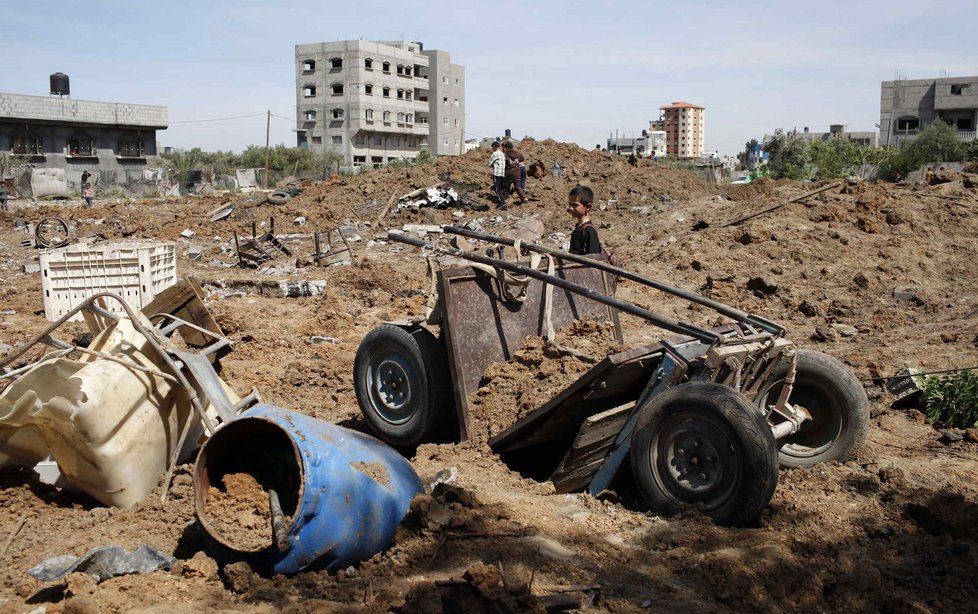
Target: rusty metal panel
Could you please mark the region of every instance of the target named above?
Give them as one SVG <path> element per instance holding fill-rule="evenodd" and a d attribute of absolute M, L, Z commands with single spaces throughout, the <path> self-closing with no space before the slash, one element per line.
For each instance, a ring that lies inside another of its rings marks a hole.
<path fill-rule="evenodd" d="M 531 278 L 524 302 L 507 301 L 499 295 L 495 278 L 467 267 L 440 271 L 438 275 L 439 295 L 443 311 L 442 323 L 454 385 L 461 440 L 468 439 L 469 424 L 467 406 L 467 397 L 477 389 L 486 369 L 492 364 L 509 360 L 528 336 L 544 336 L 546 329 L 543 282 Z M 617 312 L 606 305 L 554 287 L 552 298 L 551 319 L 554 329 L 559 330 L 586 316 L 613 321 L 616 338 L 621 341 L 621 330 Z M 582 265 L 566 263 L 556 268 L 555 275 L 604 294 L 610 294 L 607 275 L 596 269 Z"/>

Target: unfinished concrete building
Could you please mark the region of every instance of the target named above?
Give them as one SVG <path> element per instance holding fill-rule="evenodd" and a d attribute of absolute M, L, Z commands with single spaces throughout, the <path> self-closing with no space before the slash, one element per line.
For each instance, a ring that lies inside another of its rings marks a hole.
<path fill-rule="evenodd" d="M 895 146 L 915 138 L 920 129 L 935 121 L 943 121 L 957 128 L 959 139 L 966 141 L 975 140 L 978 121 L 978 76 L 965 77 L 947 77 L 931 79 L 884 81 L 881 86 L 880 141 L 884 147 Z"/>
<path fill-rule="evenodd" d="M 77 100 L 69 98 L 0 93 L 0 153 L 14 154 L 33 168 L 63 168 L 69 185 L 77 189 L 83 172 L 88 171 L 103 185 L 142 180 L 145 168 L 158 164 L 156 132 L 168 127 L 168 109 L 162 106 Z"/>
<path fill-rule="evenodd" d="M 848 131 L 845 125 L 839 124 L 834 124 L 829 127 L 829 132 L 820 132 L 810 131 L 809 127 L 804 127 L 802 132 L 795 133 L 796 135 L 805 139 L 811 142 L 818 141 L 823 141 L 839 137 L 848 139 L 862 146 L 875 148 L 879 146 L 879 132 L 875 131 Z"/>
<path fill-rule="evenodd" d="M 650 122 L 650 131 L 664 131 L 666 138 L 666 154 L 675 155 L 682 159 L 694 159 L 703 156 L 705 144 L 705 108 L 688 102 L 677 101 L 669 105 L 661 106 L 662 116 L 660 120 Z"/>
<path fill-rule="evenodd" d="M 437 155 L 459 155 L 464 152 L 464 126 L 465 94 L 464 67 L 452 63 L 447 51 L 425 50 L 421 42 L 351 40 L 328 43 L 302 44 L 295 46 L 297 118 L 297 145 L 321 153 L 330 149 L 341 153 L 348 168 L 376 167 L 398 159 L 414 159 L 423 148 Z"/>

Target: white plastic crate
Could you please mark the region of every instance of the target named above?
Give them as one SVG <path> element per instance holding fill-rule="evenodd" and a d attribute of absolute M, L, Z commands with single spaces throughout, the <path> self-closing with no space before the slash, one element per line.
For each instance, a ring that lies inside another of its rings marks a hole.
<path fill-rule="evenodd" d="M 45 317 L 52 321 L 57 320 L 87 298 L 102 292 L 111 292 L 119 295 L 135 308 L 141 308 L 153 300 L 159 292 L 175 284 L 177 280 L 175 243 L 162 242 L 119 242 L 94 245 L 78 244 L 59 249 L 42 252 L 40 259 Z M 105 305 L 111 312 L 125 313 L 117 301 L 108 300 Z M 77 314 L 71 319 L 82 320 L 81 314 Z"/>

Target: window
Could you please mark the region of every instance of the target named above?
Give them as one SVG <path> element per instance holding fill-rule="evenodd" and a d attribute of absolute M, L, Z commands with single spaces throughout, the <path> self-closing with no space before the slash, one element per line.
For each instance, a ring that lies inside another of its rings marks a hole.
<path fill-rule="evenodd" d="M 455 107 L 459 107 L 459 99 L 457 98 L 455 98 L 453 103 Z"/>
<path fill-rule="evenodd" d="M 362 165 L 366 163 L 366 156 L 353 156 L 353 162 L 354 166 L 358 166 Z"/>
<path fill-rule="evenodd" d="M 405 93 L 405 99 L 409 101 L 412 100 L 413 96 L 412 91 L 410 90 L 406 90 Z"/>
<path fill-rule="evenodd" d="M 365 87 L 365 94 L 368 95 L 373 95 L 373 85 L 371 84 L 367 84 L 363 87 Z"/>
<path fill-rule="evenodd" d="M 390 73 L 390 62 L 383 62 L 382 67 L 384 73 Z"/>
<path fill-rule="evenodd" d="M 459 127 L 459 119 L 455 118 L 457 119 L 454 119 L 454 127 Z"/>
<path fill-rule="evenodd" d="M 449 119 L 446 117 L 444 117 L 443 120 L 443 125 L 447 126 L 449 122 Z"/>
<path fill-rule="evenodd" d="M 365 139 L 363 134 L 361 133 L 357 133 L 354 139 L 355 144 L 359 146 L 365 145 L 364 144 Z"/>
<path fill-rule="evenodd" d="M 951 84 L 950 89 L 950 95 L 966 95 L 968 90 L 968 84 Z"/>
<path fill-rule="evenodd" d="M 331 141 L 333 145 L 342 145 L 342 136 L 331 136 Z"/>
<path fill-rule="evenodd" d="M 423 147 L 427 147 L 428 144 L 427 139 L 428 138 L 421 138 L 419 142 L 419 146 Z"/>
<path fill-rule="evenodd" d="M 340 120 L 344 118 L 344 113 L 343 109 L 339 108 L 336 108 L 332 110 L 332 118 Z"/>
<path fill-rule="evenodd" d="M 42 140 L 38 138 L 29 136 L 15 137 L 12 140 L 12 152 L 16 155 L 42 155 Z"/>
<path fill-rule="evenodd" d="M 397 92 L 397 99 L 402 100 L 404 99 L 404 90 L 402 89 L 398 89 Z"/>
<path fill-rule="evenodd" d="M 449 140 L 447 137 L 443 139 L 443 143 L 445 146 L 449 145 Z"/>
<path fill-rule="evenodd" d="M 303 60 L 303 71 L 310 72 L 315 70 L 315 61 L 311 59 Z"/>
<path fill-rule="evenodd" d="M 403 124 L 405 120 L 405 114 L 401 112 L 400 111 L 397 115 L 397 120 L 398 124 Z"/>
<path fill-rule="evenodd" d="M 919 118 L 911 117 L 907 117 L 903 118 L 898 118 L 896 126 L 897 131 L 906 131 L 915 130 L 919 129 Z"/>
<path fill-rule="evenodd" d="M 460 85 L 460 81 L 459 78 L 455 78 L 454 80 L 454 84 L 455 86 L 459 86 Z"/>
<path fill-rule="evenodd" d="M 446 97 L 443 97 L 443 102 L 442 100 L 443 105 L 448 105 L 449 101 L 450 100 Z"/>
<path fill-rule="evenodd" d="M 144 156 L 144 143 L 138 139 L 121 139 L 119 142 L 118 156 L 123 157 L 129 157 L 140 158 Z"/>
<path fill-rule="evenodd" d="M 372 66 L 373 62 L 372 58 L 366 58 L 364 61 L 364 66 L 366 70 L 373 70 Z"/>
<path fill-rule="evenodd" d="M 373 109 L 366 109 L 365 112 L 365 118 L 368 122 L 373 120 L 374 113 Z"/>
<path fill-rule="evenodd" d="M 374 144 L 374 146 L 381 146 L 382 144 L 382 138 L 379 136 L 375 136 L 373 140 Z"/>
<path fill-rule="evenodd" d="M 331 85 L 332 95 L 342 95 L 344 92 L 344 87 L 342 83 L 335 83 Z"/>
<path fill-rule="evenodd" d="M 411 75 L 411 72 L 412 70 L 410 66 L 405 66 L 404 71 L 404 75 L 408 77 L 412 76 Z"/>
<path fill-rule="evenodd" d="M 83 136 L 72 138 L 68 138 L 68 156 L 93 156 L 95 151 L 94 140 L 89 137 Z"/>
<path fill-rule="evenodd" d="M 454 145 L 457 146 L 458 146 L 459 142 L 458 138 L 454 139 Z"/>
<path fill-rule="evenodd" d="M 396 73 L 399 75 L 403 75 L 404 73 L 404 67 L 402 64 L 398 64 L 396 69 Z"/>
<path fill-rule="evenodd" d="M 335 57 L 330 59 L 330 66 L 332 70 L 337 70 L 342 68 L 342 58 Z"/>
<path fill-rule="evenodd" d="M 442 77 L 442 83 L 444 84 L 448 84 L 448 77 L 447 75 Z"/>
<path fill-rule="evenodd" d="M 392 140 L 391 146 L 396 148 L 400 147 L 400 138 L 395 136 Z"/>
<path fill-rule="evenodd" d="M 305 97 L 316 97 L 316 87 L 312 85 L 307 85 L 303 87 L 303 93 Z"/>
<path fill-rule="evenodd" d="M 383 163 L 383 157 L 381 156 L 371 156 L 371 162 L 374 167 L 375 168 L 379 168 Z"/>
<path fill-rule="evenodd" d="M 315 137 L 312 137 L 312 144 L 315 145 L 322 145 L 322 137 L 317 136 L 313 136 Z"/>
<path fill-rule="evenodd" d="M 389 124 L 390 122 L 391 116 L 391 112 L 389 111 L 384 111 L 383 114 L 383 120 L 385 124 Z"/>
<path fill-rule="evenodd" d="M 307 121 L 314 121 L 316 118 L 317 113 L 313 110 L 307 110 L 304 114 L 304 119 Z"/>
<path fill-rule="evenodd" d="M 390 96 L 390 88 L 385 86 L 382 90 L 384 98 L 389 98 Z"/>
<path fill-rule="evenodd" d="M 407 140 L 407 147 L 412 148 L 416 147 L 416 140 L 412 138 L 408 139 Z"/>
<path fill-rule="evenodd" d="M 413 123 L 414 118 L 413 114 L 409 113 L 407 113 L 405 119 L 406 123 L 411 124 Z"/>

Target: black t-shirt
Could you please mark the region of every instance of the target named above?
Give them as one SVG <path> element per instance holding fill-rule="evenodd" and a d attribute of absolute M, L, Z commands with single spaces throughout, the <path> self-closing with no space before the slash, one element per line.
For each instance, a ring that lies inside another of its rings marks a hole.
<path fill-rule="evenodd" d="M 583 255 L 590 254 L 601 254 L 601 247 L 597 232 L 592 222 L 587 222 L 576 226 L 571 235 L 569 251 L 573 254 Z"/>

